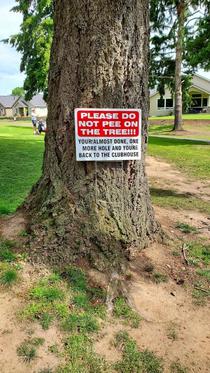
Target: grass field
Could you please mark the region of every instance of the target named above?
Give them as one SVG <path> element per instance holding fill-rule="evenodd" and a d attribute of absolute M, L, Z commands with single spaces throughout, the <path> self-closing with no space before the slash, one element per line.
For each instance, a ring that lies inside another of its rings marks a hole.
<path fill-rule="evenodd" d="M 153 156 L 161 158 L 173 163 L 183 172 L 190 176 L 194 177 L 198 179 L 210 179 L 210 169 L 209 165 L 210 161 L 210 145 L 206 144 L 202 144 L 177 139 L 155 138 L 151 137 L 149 140 L 149 154 Z"/>
<path fill-rule="evenodd" d="M 7 214 L 15 211 L 16 209 L 22 202 L 29 192 L 32 186 L 38 179 L 41 173 L 41 168 L 44 144 L 43 140 L 44 136 L 34 136 L 32 128 L 29 123 L 27 127 L 25 122 L 23 128 L 20 122 L 16 125 L 12 122 L 6 122 L 0 121 L 0 160 L 1 158 L 0 167 L 0 214 Z"/>
<path fill-rule="evenodd" d="M 189 123 L 190 124 L 186 123 L 184 125 L 184 131 L 178 132 L 174 132 L 172 131 L 173 125 L 171 124 L 151 124 L 149 129 L 149 133 L 152 135 L 162 135 L 180 137 L 184 138 L 201 139 L 210 140 L 210 121 L 205 124 L 201 123 L 198 122 L 198 123 L 197 127 L 195 124 Z"/>
<path fill-rule="evenodd" d="M 200 113 L 198 114 L 183 114 L 183 119 L 186 120 L 210 120 L 210 114 L 208 113 Z M 168 116 L 150 117 L 149 120 L 161 120 L 174 119 L 174 116 L 172 115 L 170 116 Z"/>
<path fill-rule="evenodd" d="M 34 136 L 33 131 L 30 125 L 25 123 L 14 125 L 14 122 L 4 122 L 2 121 L 0 125 L 0 155 L 1 159 L 0 166 L 0 215 L 8 214 L 14 212 L 28 194 L 32 186 L 38 179 L 41 173 L 41 169 L 44 144 L 44 136 Z M 188 141 L 174 139 L 150 138 L 149 143 L 149 154 L 166 160 L 171 162 L 188 175 L 201 179 L 210 179 L 210 169 L 209 165 L 210 159 L 210 145 L 198 144 Z"/>

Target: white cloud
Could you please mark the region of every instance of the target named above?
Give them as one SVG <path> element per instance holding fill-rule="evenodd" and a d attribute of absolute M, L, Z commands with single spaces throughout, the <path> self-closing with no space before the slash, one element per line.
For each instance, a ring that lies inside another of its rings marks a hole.
<path fill-rule="evenodd" d="M 0 39 L 6 38 L 15 33 L 18 32 L 20 24 L 21 24 L 22 18 L 21 14 L 12 12 L 10 11 L 12 7 L 16 5 L 14 0 L 13 1 L 9 0 L 5 1 L 6 0 L 0 0 L 0 13 L 1 17 L 0 28 Z"/>

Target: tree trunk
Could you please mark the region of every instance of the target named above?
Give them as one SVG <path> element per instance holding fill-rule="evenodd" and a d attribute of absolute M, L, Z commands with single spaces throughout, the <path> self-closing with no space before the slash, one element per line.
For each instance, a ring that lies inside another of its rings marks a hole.
<path fill-rule="evenodd" d="M 95 266 L 101 269 L 111 265 L 118 266 L 130 258 L 140 249 L 145 247 L 158 229 L 151 206 L 148 186 L 145 174 L 145 150 L 147 139 L 148 95 L 148 54 L 149 32 L 149 7 L 148 0 L 56 0 L 55 5 L 55 32 L 51 55 L 49 82 L 48 116 L 45 154 L 43 168 L 43 175 L 29 197 L 26 205 L 32 217 L 32 226 L 36 239 L 36 250 L 52 263 L 63 263 L 85 257 Z M 76 162 L 75 157 L 74 122 L 73 112 L 76 107 L 101 108 L 142 108 L 143 115 L 142 144 L 142 161 L 106 162 Z"/>
<path fill-rule="evenodd" d="M 177 7 L 177 16 L 178 26 L 177 37 L 176 48 L 175 71 L 175 117 L 173 130 L 175 131 L 179 130 L 183 130 L 182 123 L 182 74 L 181 70 L 182 66 L 183 46 L 184 31 L 185 15 L 186 6 L 185 1 L 180 1 L 178 2 Z"/>

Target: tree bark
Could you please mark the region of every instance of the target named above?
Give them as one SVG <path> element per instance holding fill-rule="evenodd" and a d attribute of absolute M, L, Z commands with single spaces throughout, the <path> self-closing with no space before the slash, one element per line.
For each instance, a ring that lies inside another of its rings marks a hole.
<path fill-rule="evenodd" d="M 49 83 L 48 115 L 45 153 L 42 177 L 31 193 L 26 204 L 32 220 L 32 226 L 36 239 L 36 250 L 42 253 L 44 258 L 55 264 L 63 263 L 85 257 L 97 268 L 101 269 L 111 266 L 119 266 L 146 245 L 159 228 L 154 218 L 145 171 L 145 151 L 147 139 L 148 93 L 149 0 L 55 0 L 55 30 L 51 56 Z M 74 124 L 73 110 L 78 107 L 101 108 L 142 108 L 143 117 L 142 142 L 142 161 L 106 162 L 76 162 L 75 157 Z"/>
<path fill-rule="evenodd" d="M 182 121 L 182 75 L 181 71 L 182 67 L 183 45 L 184 31 L 185 16 L 186 6 L 185 1 L 180 0 L 182 1 L 177 2 L 176 9 L 177 7 L 177 16 L 178 26 L 177 35 L 176 48 L 175 71 L 175 117 L 173 130 L 175 131 L 179 130 L 183 130 Z"/>

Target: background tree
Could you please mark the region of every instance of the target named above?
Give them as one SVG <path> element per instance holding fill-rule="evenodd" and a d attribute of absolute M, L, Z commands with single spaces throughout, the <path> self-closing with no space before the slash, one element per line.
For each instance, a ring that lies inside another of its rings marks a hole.
<path fill-rule="evenodd" d="M 199 20 L 198 25 L 196 32 L 191 35 L 188 41 L 187 48 L 189 52 L 190 63 L 194 68 L 201 67 L 208 71 L 210 68 L 210 1 L 205 1 L 202 9 L 204 14 L 202 18 Z"/>
<path fill-rule="evenodd" d="M 190 77 L 197 67 L 196 63 L 192 63 L 193 56 L 187 47 L 192 34 L 198 30 L 201 24 L 199 21 L 202 17 L 202 9 L 207 5 L 206 1 L 186 0 L 151 0 L 151 19 L 152 23 L 151 52 L 152 59 L 151 72 L 151 86 L 157 85 L 161 94 L 164 94 L 164 87 L 168 86 L 171 91 L 175 93 L 175 111 L 174 130 L 182 130 L 182 114 L 183 104 L 183 95 L 186 103 L 190 99 L 185 90 L 189 88 L 190 82 Z"/>
<path fill-rule="evenodd" d="M 12 95 L 17 96 L 19 96 L 24 97 L 25 93 L 23 87 L 17 87 L 12 90 Z"/>
<path fill-rule="evenodd" d="M 26 203 L 33 223 L 32 228 L 37 238 L 36 244 L 43 255 L 43 261 L 46 257 L 52 262 L 67 263 L 69 259 L 76 260 L 86 257 L 99 269 L 112 265 L 121 265 L 124 258 L 130 258 L 141 248 L 145 247 L 158 229 L 151 204 L 144 163 L 147 134 L 147 123 L 149 98 L 148 91 L 149 18 L 149 0 L 128 0 L 124 1 L 106 0 L 95 1 L 75 0 L 56 0 L 55 5 L 55 30 L 50 65 L 48 106 L 49 110 L 43 171 L 43 175 Z M 142 108 L 143 117 L 142 140 L 142 161 L 111 162 L 77 162 L 75 158 L 74 119 L 74 111 L 76 107 L 117 108 Z"/>
<path fill-rule="evenodd" d="M 52 7 L 52 0 L 38 0 L 34 1 L 22 0 L 15 0 L 18 4 L 11 10 L 15 12 L 20 12 L 23 16 L 23 20 L 19 33 L 10 37 L 6 42 L 8 42 L 20 52 L 22 56 L 20 70 L 26 74 L 26 78 L 23 87 L 26 93 L 26 98 L 27 100 L 31 99 L 33 95 L 39 92 L 44 92 L 44 97 L 47 98 L 47 89 L 50 51 L 52 40 L 53 30 Z"/>

